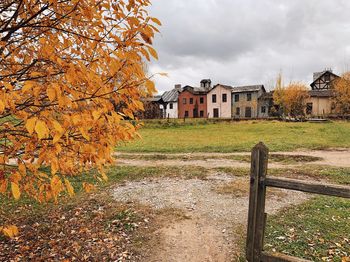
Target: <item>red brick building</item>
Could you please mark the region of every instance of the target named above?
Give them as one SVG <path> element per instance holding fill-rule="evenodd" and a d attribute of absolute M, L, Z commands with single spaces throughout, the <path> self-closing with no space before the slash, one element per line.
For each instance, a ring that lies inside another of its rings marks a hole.
<path fill-rule="evenodd" d="M 182 91 L 179 95 L 178 100 L 178 118 L 203 118 L 207 117 L 207 94 L 209 90 L 212 82 L 208 79 L 201 81 L 201 86 L 200 88 L 188 86 L 185 86 Z"/>

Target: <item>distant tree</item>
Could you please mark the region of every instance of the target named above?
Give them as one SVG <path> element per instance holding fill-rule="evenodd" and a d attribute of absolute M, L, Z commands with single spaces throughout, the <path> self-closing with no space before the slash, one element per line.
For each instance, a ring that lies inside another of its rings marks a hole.
<path fill-rule="evenodd" d="M 285 91 L 282 80 L 282 74 L 280 73 L 277 78 L 276 85 L 274 90 L 273 95 L 274 106 L 272 112 L 280 117 L 286 113 L 285 108 Z"/>
<path fill-rule="evenodd" d="M 152 94 L 155 90 L 154 84 L 145 73 L 145 61 L 152 57 L 157 58 L 157 53 L 152 47 L 152 40 L 160 23 L 158 19 L 149 16 L 146 9 L 150 4 L 150 0 L 36 0 L 0 0 L 0 193 L 11 195 L 17 200 L 23 192 L 39 201 L 56 200 L 60 193 L 66 190 L 71 196 L 74 192 L 67 177 L 80 173 L 84 170 L 96 167 L 100 171 L 98 179 L 107 179 L 102 168 L 107 164 L 113 162 L 112 154 L 117 143 L 132 138 L 135 132 L 134 126 L 127 122 L 123 121 L 124 117 L 133 118 L 135 113 L 143 108 L 141 98 Z M 50 174 L 39 171 L 42 166 L 50 167 Z M 84 187 L 88 192 L 93 186 L 85 183 Z"/>
<path fill-rule="evenodd" d="M 334 83 L 335 96 L 334 100 L 335 108 L 336 112 L 344 116 L 350 114 L 350 72 L 348 72 L 343 74 L 341 78 L 336 79 Z"/>
<path fill-rule="evenodd" d="M 277 109 L 279 116 L 303 117 L 305 114 L 306 100 L 309 96 L 307 86 L 301 83 L 297 83 L 291 82 L 288 86 L 284 86 L 282 80 L 282 76 L 280 73 L 277 78 L 276 85 L 273 95 L 274 104 Z"/>
<path fill-rule="evenodd" d="M 285 110 L 289 116 L 294 117 L 305 117 L 306 99 L 310 97 L 309 96 L 308 89 L 305 84 L 299 83 L 290 83 L 285 89 L 284 96 Z"/>

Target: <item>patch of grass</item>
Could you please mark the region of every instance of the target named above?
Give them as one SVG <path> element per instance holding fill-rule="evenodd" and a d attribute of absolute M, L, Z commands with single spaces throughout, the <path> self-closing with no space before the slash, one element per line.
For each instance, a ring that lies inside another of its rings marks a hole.
<path fill-rule="evenodd" d="M 315 261 L 342 261 L 342 258 L 350 256 L 350 201 L 345 199 L 325 197 L 317 197 L 301 205 L 285 209 L 277 214 L 268 218 L 266 233 L 265 250 L 275 252 L 275 251 L 286 254 Z"/>
<path fill-rule="evenodd" d="M 274 121 L 257 121 L 235 122 L 203 122 L 197 121 L 174 127 L 161 128 L 157 125 L 147 122 L 140 132 L 142 138 L 125 144 L 120 144 L 117 148 L 118 151 L 131 152 L 166 152 L 170 153 L 203 152 L 235 152 L 250 151 L 253 146 L 262 140 L 268 146 L 271 152 L 276 151 L 289 151 L 302 148 L 311 149 L 324 149 L 334 147 L 350 147 L 350 122 L 337 121 L 329 123 L 290 123 Z"/>
<path fill-rule="evenodd" d="M 298 168 L 288 169 L 268 169 L 268 176 L 279 176 L 297 179 L 320 180 L 327 180 L 331 183 L 346 185 L 350 185 L 350 168 L 342 168 L 326 166 L 316 166 L 307 165 Z"/>

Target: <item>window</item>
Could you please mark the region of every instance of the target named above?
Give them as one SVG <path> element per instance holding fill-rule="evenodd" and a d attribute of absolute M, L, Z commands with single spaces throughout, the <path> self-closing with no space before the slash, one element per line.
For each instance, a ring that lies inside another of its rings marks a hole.
<path fill-rule="evenodd" d="M 266 113 L 266 106 L 262 106 L 261 109 L 261 113 Z"/>
<path fill-rule="evenodd" d="M 186 104 L 187 103 L 187 99 L 185 98 L 183 98 L 183 104 Z"/>
<path fill-rule="evenodd" d="M 223 103 L 227 102 L 227 94 L 222 94 L 222 101 Z"/>
<path fill-rule="evenodd" d="M 204 97 L 200 97 L 200 104 L 203 104 L 204 102 Z"/>
<path fill-rule="evenodd" d="M 330 82 L 330 75 L 328 72 L 325 76 L 325 80 L 326 82 Z"/>
<path fill-rule="evenodd" d="M 306 106 L 306 114 L 308 115 L 312 114 L 313 107 L 313 103 L 307 103 Z"/>
<path fill-rule="evenodd" d="M 213 94 L 212 97 L 212 103 L 216 103 L 216 98 L 217 100 L 216 94 Z"/>
<path fill-rule="evenodd" d="M 253 94 L 249 93 L 247 95 L 247 101 L 251 101 L 252 99 L 252 95 Z"/>
<path fill-rule="evenodd" d="M 185 115 L 184 116 L 185 118 L 189 116 L 188 111 L 185 111 Z"/>
<path fill-rule="evenodd" d="M 239 102 L 239 94 L 235 94 L 235 102 Z"/>
<path fill-rule="evenodd" d="M 236 115 L 238 115 L 239 117 L 240 113 L 240 108 L 238 106 L 236 109 Z"/>
<path fill-rule="evenodd" d="M 200 112 L 200 117 L 203 118 L 204 116 L 204 111 L 202 109 Z"/>
<path fill-rule="evenodd" d="M 190 98 L 190 104 L 193 104 L 193 98 Z"/>
<path fill-rule="evenodd" d="M 169 109 L 173 109 L 173 103 L 170 103 L 169 105 Z"/>

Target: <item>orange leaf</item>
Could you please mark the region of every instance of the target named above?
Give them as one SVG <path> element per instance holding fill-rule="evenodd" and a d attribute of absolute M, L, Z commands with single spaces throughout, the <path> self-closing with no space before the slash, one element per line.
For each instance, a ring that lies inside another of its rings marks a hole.
<path fill-rule="evenodd" d="M 35 126 L 37 119 L 37 117 L 32 117 L 34 118 L 27 119 L 25 126 L 29 133 L 30 134 L 32 134 L 34 131 Z"/>
<path fill-rule="evenodd" d="M 40 139 L 47 138 L 49 133 L 46 123 L 43 121 L 39 120 L 36 122 L 35 129 L 36 133 L 38 134 L 38 138 Z"/>
<path fill-rule="evenodd" d="M 67 189 L 68 193 L 71 197 L 74 196 L 74 189 L 69 181 L 70 180 L 64 179 L 65 185 Z"/>
<path fill-rule="evenodd" d="M 18 228 L 16 226 L 12 225 L 8 226 L 6 226 L 2 228 L 2 232 L 3 230 L 4 235 L 9 237 L 12 238 L 18 235 L 19 231 L 18 233 Z"/>
<path fill-rule="evenodd" d="M 17 200 L 19 199 L 21 194 L 20 191 L 20 190 L 17 184 L 13 182 L 11 182 L 11 188 L 13 197 Z"/>

